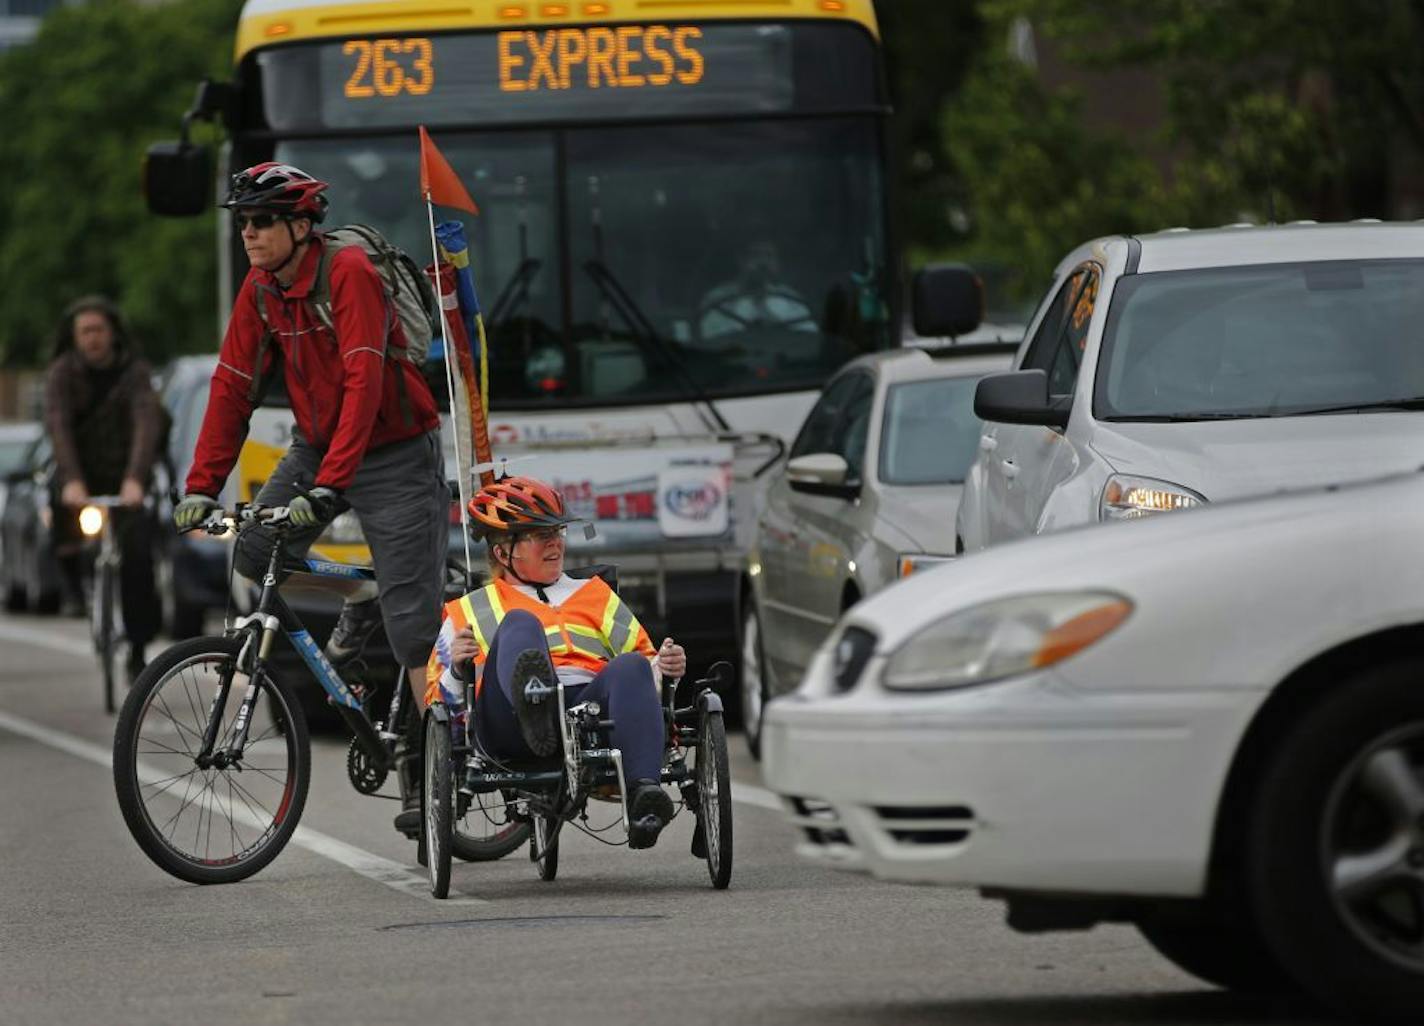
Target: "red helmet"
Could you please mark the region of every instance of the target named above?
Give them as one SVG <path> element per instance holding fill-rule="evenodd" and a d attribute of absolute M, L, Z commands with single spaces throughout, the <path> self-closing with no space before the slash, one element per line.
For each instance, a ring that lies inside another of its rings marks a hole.
<path fill-rule="evenodd" d="M 560 526 L 573 522 L 578 518 L 568 515 L 563 498 L 555 489 L 540 481 L 527 477 L 513 476 L 504 478 L 483 487 L 471 500 L 467 508 L 471 518 L 470 529 L 480 535 L 501 532 L 510 532 Z"/>
<path fill-rule="evenodd" d="M 268 161 L 253 166 L 232 176 L 229 194 L 222 206 L 232 209 L 247 208 L 264 208 L 286 214 L 299 215 L 318 223 L 324 219 L 329 201 L 322 193 L 328 188 L 328 184 L 291 165 Z"/>

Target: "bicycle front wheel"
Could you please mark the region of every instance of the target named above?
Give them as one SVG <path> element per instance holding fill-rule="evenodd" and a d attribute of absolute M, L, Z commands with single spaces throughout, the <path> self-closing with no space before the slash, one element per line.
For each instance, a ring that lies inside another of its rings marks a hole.
<path fill-rule="evenodd" d="M 114 622 L 114 596 L 115 584 L 113 568 L 102 560 L 96 572 L 92 594 L 92 609 L 91 616 L 94 645 L 100 665 L 105 706 L 106 712 L 111 714 L 116 710 L 115 690 L 116 634 Z"/>
<path fill-rule="evenodd" d="M 280 853 L 298 824 L 308 792 L 311 762 L 309 736 L 299 702 L 288 686 L 265 673 L 255 681 L 260 695 L 252 709 L 246 744 L 235 761 L 199 759 L 210 718 L 218 723 L 213 755 L 226 754 L 236 734 L 238 717 L 251 679 L 235 668 L 244 638 L 202 637 L 174 645 L 146 667 L 135 682 L 120 713 L 115 738 L 113 769 L 117 797 L 127 826 L 143 851 L 160 867 L 184 881 L 203 884 L 236 882 L 257 873 Z"/>

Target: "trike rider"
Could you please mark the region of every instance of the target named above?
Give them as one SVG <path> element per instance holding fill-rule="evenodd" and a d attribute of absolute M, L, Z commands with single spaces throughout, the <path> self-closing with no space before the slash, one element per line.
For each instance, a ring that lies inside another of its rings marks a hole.
<path fill-rule="evenodd" d="M 561 749 L 557 683 L 564 683 L 566 705 L 597 701 L 613 724 L 609 743 L 621 750 L 628 789 L 629 847 L 650 848 L 674 813 L 672 802 L 659 783 L 667 733 L 659 696 L 662 677 L 680 678 L 686 671 L 686 653 L 668 637 L 657 651 L 631 609 L 601 578 L 575 579 L 564 572 L 566 528 L 573 521 L 560 494 L 549 485 L 529 477 L 507 477 L 483 487 L 469 502 L 470 531 L 487 541 L 491 583 L 446 605 L 443 624 L 428 666 L 426 701 L 461 705 L 466 683 L 474 683 L 473 724 L 480 747 L 493 757 L 552 756 Z"/>
<path fill-rule="evenodd" d="M 289 448 L 255 498 L 262 505 L 288 505 L 293 530 L 285 540 L 288 553 L 300 557 L 342 509 L 354 509 L 371 552 L 380 599 L 347 600 L 325 651 L 338 668 L 355 657 L 376 624 L 383 619 L 393 655 L 406 670 L 416 700 L 424 697 L 426 659 L 437 632 L 447 545 L 449 504 L 435 401 L 422 375 L 404 354 L 406 338 L 378 273 L 361 246 L 346 246 L 329 255 L 330 322 L 313 305 L 326 244 L 317 227 L 327 212 L 327 184 L 290 165 L 266 161 L 234 175 L 226 202 L 251 265 L 236 300 L 211 383 L 210 397 L 183 498 L 173 513 L 178 528 L 194 528 L 217 505 L 215 498 L 235 463 L 263 384 L 281 367 L 295 420 Z M 237 571 L 251 579 L 261 579 L 275 538 L 268 528 L 244 530 L 233 555 Z M 406 788 L 409 805 L 397 818 L 397 829 L 418 829 L 420 815 L 413 789 Z"/>

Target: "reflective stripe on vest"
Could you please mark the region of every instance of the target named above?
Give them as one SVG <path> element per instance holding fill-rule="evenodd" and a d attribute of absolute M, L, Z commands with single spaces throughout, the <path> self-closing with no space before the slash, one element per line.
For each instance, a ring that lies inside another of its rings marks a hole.
<path fill-rule="evenodd" d="M 489 585 L 478 592 L 462 597 L 460 605 L 480 647 L 481 653 L 487 653 L 493 640 L 499 623 L 503 618 L 505 610 L 494 585 Z"/>
<path fill-rule="evenodd" d="M 566 625 L 571 645 L 577 650 L 603 660 L 611 660 L 617 653 L 613 652 L 605 641 L 603 635 L 594 629 L 574 624 Z"/>
<path fill-rule="evenodd" d="M 634 651 L 637 643 L 637 622 L 630 608 L 619 599 L 618 594 L 614 593 L 609 596 L 603 619 L 603 633 L 615 655 Z"/>

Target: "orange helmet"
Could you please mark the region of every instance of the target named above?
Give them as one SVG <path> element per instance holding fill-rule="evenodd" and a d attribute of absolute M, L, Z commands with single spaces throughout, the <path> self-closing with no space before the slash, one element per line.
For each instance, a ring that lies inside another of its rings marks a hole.
<path fill-rule="evenodd" d="M 499 532 L 513 532 L 566 525 L 579 519 L 568 515 L 562 495 L 548 485 L 530 477 L 510 476 L 485 486 L 472 498 L 467 508 L 470 516 L 470 531 L 481 536 Z"/>

